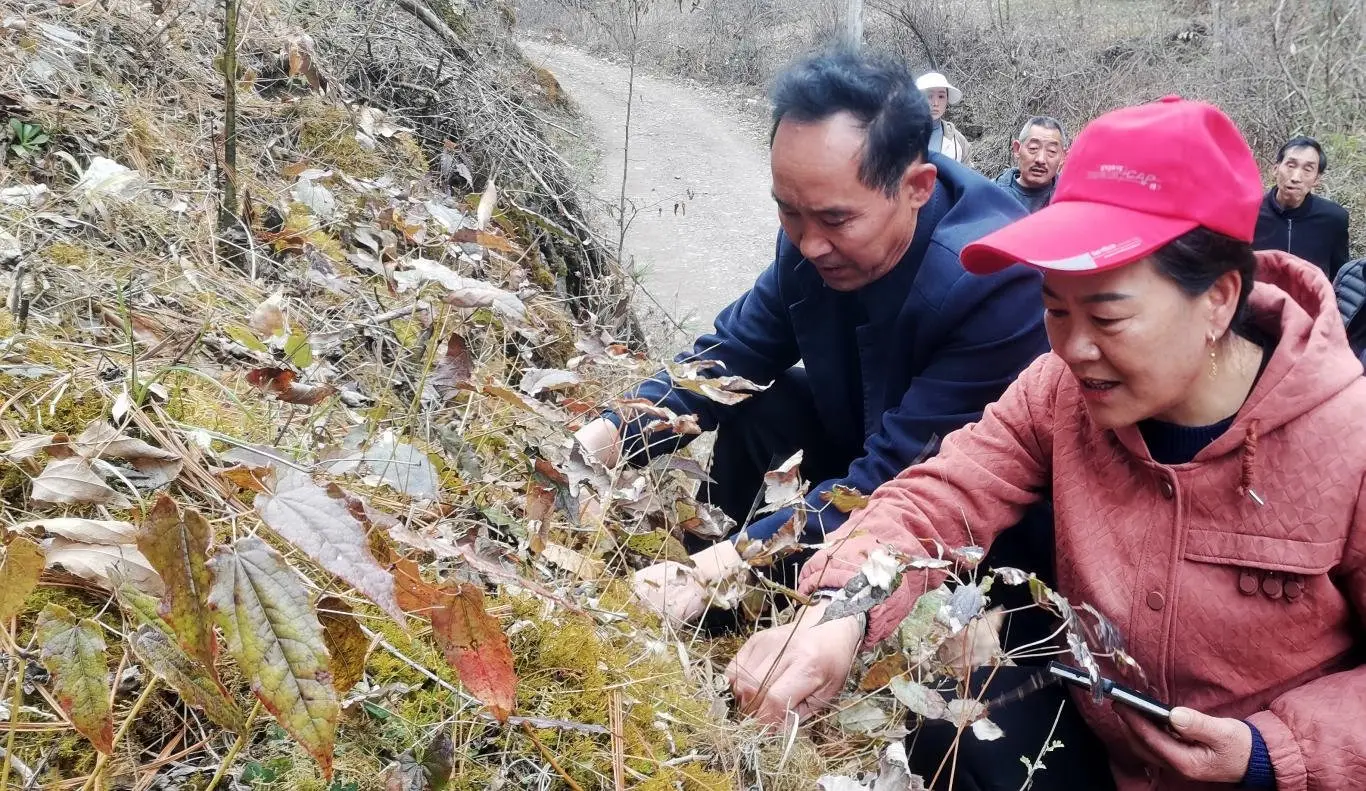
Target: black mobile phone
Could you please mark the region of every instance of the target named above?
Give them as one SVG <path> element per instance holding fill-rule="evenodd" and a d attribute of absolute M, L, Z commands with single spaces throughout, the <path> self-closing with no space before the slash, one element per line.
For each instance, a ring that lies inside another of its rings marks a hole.
<path fill-rule="evenodd" d="M 1113 701 L 1129 706 L 1159 725 L 1168 725 L 1172 708 L 1156 699 L 1138 692 L 1106 678 L 1101 678 L 1100 685 L 1102 694 Z M 1078 668 L 1055 661 L 1050 661 L 1048 669 L 1050 674 L 1061 681 L 1088 690 L 1092 690 L 1092 681 L 1086 672 Z"/>

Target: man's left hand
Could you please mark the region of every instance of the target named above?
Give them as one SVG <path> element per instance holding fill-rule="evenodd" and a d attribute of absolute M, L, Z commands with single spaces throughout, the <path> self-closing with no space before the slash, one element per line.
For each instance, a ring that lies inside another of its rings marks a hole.
<path fill-rule="evenodd" d="M 1177 707 L 1172 710 L 1170 732 L 1140 715 L 1117 704 L 1115 710 L 1128 728 L 1136 747 L 1142 756 L 1159 766 L 1168 768 L 1185 778 L 1196 781 L 1237 784 L 1242 781 L 1247 771 L 1252 749 L 1252 735 L 1250 727 L 1244 721 L 1228 718 L 1215 718 L 1185 707 Z"/>

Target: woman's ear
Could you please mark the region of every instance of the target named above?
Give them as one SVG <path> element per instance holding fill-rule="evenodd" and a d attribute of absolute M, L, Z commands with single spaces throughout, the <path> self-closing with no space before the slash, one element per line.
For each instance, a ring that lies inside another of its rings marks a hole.
<path fill-rule="evenodd" d="M 1210 310 L 1210 321 L 1220 335 L 1229 330 L 1237 309 L 1242 287 L 1242 273 L 1236 270 L 1231 270 L 1221 275 L 1214 283 L 1206 294 Z"/>

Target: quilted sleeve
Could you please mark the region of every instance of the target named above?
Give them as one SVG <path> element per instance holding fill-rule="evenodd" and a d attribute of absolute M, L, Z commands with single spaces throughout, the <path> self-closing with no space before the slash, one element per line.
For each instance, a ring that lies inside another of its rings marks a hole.
<path fill-rule="evenodd" d="M 1039 499 L 1051 472 L 1052 407 L 1063 366 L 1052 354 L 1040 357 L 1006 391 L 1000 400 L 988 406 L 981 421 L 967 426 L 946 436 L 938 456 L 907 469 L 875 491 L 867 507 L 857 512 L 803 568 L 800 583 L 801 592 L 840 587 L 857 574 L 864 560 L 881 545 L 908 557 L 930 555 L 936 542 L 947 549 L 971 545 L 989 547 L 998 533 L 1019 521 L 1026 507 Z M 870 610 L 866 643 L 871 645 L 886 637 L 909 612 L 919 594 L 942 579 L 943 573 L 907 572 L 900 587 L 883 604 Z"/>
<path fill-rule="evenodd" d="M 1366 666 L 1359 667 L 1322 677 L 1289 692 L 1274 700 L 1269 708 L 1247 718 L 1262 734 L 1268 746 L 1280 791 L 1347 791 L 1361 788 L 1366 774 L 1366 729 L 1361 726 L 1366 717 Z M 1358 496 L 1356 511 L 1340 571 L 1341 584 L 1351 601 L 1360 629 L 1366 619 L 1366 484 L 1365 480 Z"/>
<path fill-rule="evenodd" d="M 678 354 L 677 363 L 705 360 L 720 362 L 724 367 L 702 371 L 702 376 L 738 375 L 758 384 L 768 385 L 781 373 L 797 363 L 801 356 L 783 292 L 784 274 L 792 274 L 791 243 L 779 232 L 774 262 L 760 275 L 750 290 L 721 311 L 714 321 L 715 331 L 696 339 L 692 353 Z M 730 408 L 703 395 L 675 386 L 666 370 L 635 387 L 627 396 L 647 399 L 680 415 L 694 414 L 703 432 L 714 430 Z M 614 412 L 606 415 L 621 431 L 625 456 L 632 464 L 645 465 L 652 459 L 675 451 L 692 440 L 693 436 L 661 431 L 646 436 L 642 429 L 652 419 L 644 415 L 634 421 L 625 421 Z M 784 256 L 785 244 L 790 254 Z"/>

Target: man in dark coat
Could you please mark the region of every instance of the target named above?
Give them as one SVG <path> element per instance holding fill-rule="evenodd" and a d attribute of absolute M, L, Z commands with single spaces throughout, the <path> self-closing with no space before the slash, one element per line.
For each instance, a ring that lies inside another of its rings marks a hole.
<path fill-rule="evenodd" d="M 1348 213 L 1341 205 L 1312 193 L 1328 166 L 1328 159 L 1320 143 L 1312 138 L 1300 136 L 1287 141 L 1278 152 L 1274 171 L 1275 185 L 1264 197 L 1256 226 L 1253 243 L 1254 249 L 1272 249 L 1285 251 L 1311 262 L 1323 270 L 1330 280 L 1335 277 L 1339 268 L 1348 261 L 1349 221 Z"/>
<path fill-rule="evenodd" d="M 1052 198 L 1056 186 L 1058 174 L 1066 157 L 1067 135 L 1060 122 L 1050 116 L 1034 116 L 1026 122 L 1011 146 L 1011 155 L 1017 166 L 1005 170 L 995 182 L 1019 201 L 1031 214 L 1045 207 Z"/>
<path fill-rule="evenodd" d="M 842 525 L 847 515 L 821 499 L 838 484 L 868 494 L 911 464 L 932 440 L 974 420 L 1046 346 L 1037 276 L 1022 266 L 985 278 L 967 274 L 957 258 L 964 245 L 1024 215 L 1022 206 L 979 174 L 941 155 L 926 153 L 931 128 L 928 105 L 902 66 L 845 53 L 812 57 L 780 76 L 773 90 L 772 191 L 781 217 L 774 261 L 749 291 L 717 315 L 714 332 L 697 339 L 693 352 L 678 359 L 720 362 L 694 375 L 735 375 L 770 388 L 738 404 L 724 405 L 674 383 L 663 371 L 633 392 L 681 415 L 694 413 L 703 431 L 718 429 L 708 499 L 744 525 L 766 472 L 800 448 L 804 454 L 800 472 L 812 483 L 804 541 L 813 542 Z M 684 621 L 706 609 L 705 584 L 742 564 L 732 542 L 722 541 L 693 555 L 696 570 L 667 561 L 638 573 L 637 590 L 650 602 Z M 641 431 L 654 418 L 607 415 L 579 430 L 580 444 L 610 466 L 623 457 L 639 464 L 683 446 L 691 437 Z M 785 508 L 746 525 L 748 539 L 764 539 L 776 533 L 794 514 Z"/>

